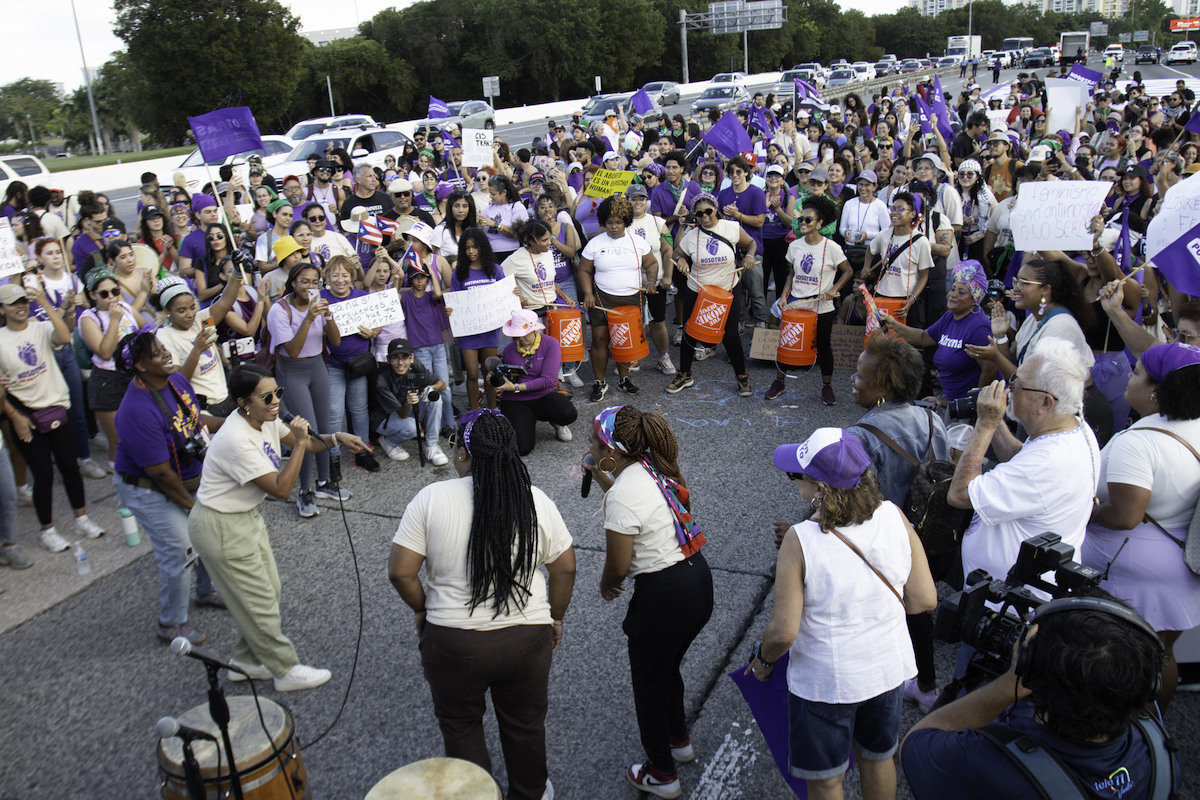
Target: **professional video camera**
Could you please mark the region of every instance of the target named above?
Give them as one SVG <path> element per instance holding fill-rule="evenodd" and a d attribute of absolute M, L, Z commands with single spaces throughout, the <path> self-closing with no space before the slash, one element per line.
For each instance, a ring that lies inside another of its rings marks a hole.
<path fill-rule="evenodd" d="M 493 387 L 503 386 L 506 380 L 514 384 L 518 383 L 520 379 L 527 376 L 527 371 L 523 366 L 506 364 L 501 363 L 494 366 L 491 370 L 488 380 Z"/>
<path fill-rule="evenodd" d="M 943 705 L 956 697 L 964 685 L 970 691 L 985 681 L 1005 674 L 1011 666 L 1013 649 L 1020 641 L 1029 619 L 1029 611 L 1047 602 L 1032 589 L 1040 589 L 1054 598 L 1067 597 L 1084 588 L 1098 586 L 1105 574 L 1073 561 L 1074 548 L 1062 542 L 1059 535 L 1048 532 L 1022 542 L 1017 560 L 1005 580 L 994 580 L 985 570 L 975 570 L 967 577 L 966 588 L 939 602 L 934 621 L 934 637 L 941 641 L 951 643 L 963 642 L 976 650 L 963 676 L 949 684 L 935 707 Z M 1052 571 L 1057 586 L 1041 577 Z M 989 608 L 988 602 L 1001 604 L 999 611 Z"/>

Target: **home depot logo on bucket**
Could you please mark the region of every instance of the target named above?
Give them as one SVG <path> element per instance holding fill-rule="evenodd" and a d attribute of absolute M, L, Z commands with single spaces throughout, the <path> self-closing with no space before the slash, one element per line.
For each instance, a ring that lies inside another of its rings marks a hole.
<path fill-rule="evenodd" d="M 622 348 L 630 345 L 630 327 L 628 323 L 616 323 L 610 325 L 610 342 L 612 347 L 617 348 Z"/>
<path fill-rule="evenodd" d="M 798 345 L 804 333 L 805 325 L 801 323 L 788 322 L 783 324 L 780 336 L 779 347 L 793 347 Z"/>
<path fill-rule="evenodd" d="M 582 319 L 577 318 L 564 322 L 559 326 L 560 344 L 565 347 L 582 343 Z"/>
<path fill-rule="evenodd" d="M 719 302 L 707 301 L 696 314 L 696 322 L 699 326 L 712 329 L 721 327 L 727 310 L 727 306 Z"/>

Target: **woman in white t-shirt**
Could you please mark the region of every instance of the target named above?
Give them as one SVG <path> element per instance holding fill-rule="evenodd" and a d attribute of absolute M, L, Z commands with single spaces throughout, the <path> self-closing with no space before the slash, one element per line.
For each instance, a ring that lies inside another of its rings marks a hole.
<path fill-rule="evenodd" d="M 738 322 L 741 318 L 741 292 L 735 291 L 741 271 L 753 267 L 757 244 L 735 220 L 718 219 L 718 202 L 712 194 L 702 193 L 693 200 L 691 210 L 695 225 L 684 229 L 674 248 L 674 267 L 688 276 L 684 293 L 682 320 L 690 320 L 702 285 L 714 286 L 733 293 L 732 303 L 726 314 L 722 342 L 734 370 L 740 396 L 751 396 L 752 392 L 745 366 L 745 357 L 738 330 Z M 696 342 L 686 333 L 682 336 L 678 372 L 665 390 L 673 394 L 695 385 L 691 370 L 696 354 Z M 738 250 L 742 251 L 742 268 L 737 267 Z"/>
<path fill-rule="evenodd" d="M 922 217 L 922 199 L 907 192 L 900 192 L 893 197 L 890 209 L 890 227 L 883 230 L 872 240 L 861 275 L 863 282 L 874 287 L 873 293 L 879 296 L 904 300 L 903 307 L 893 315 L 903 320 L 926 288 L 929 271 L 934 266 L 929 239 L 914 230 Z"/>
<path fill-rule="evenodd" d="M 243 673 L 230 672 L 231 681 L 273 679 L 276 692 L 319 687 L 330 679 L 331 672 L 300 664 L 291 641 L 282 633 L 280 610 L 281 586 L 271 546 L 259 507 L 267 495 L 286 501 L 294 488 L 306 451 L 324 452 L 339 442 L 357 451 L 366 447 L 359 438 L 343 432 L 316 438 L 309 433 L 310 423 L 298 415 L 287 425 L 278 419 L 283 392 L 269 372 L 255 364 L 245 364 L 230 376 L 229 392 L 237 407 L 213 437 L 206 453 L 201 480 L 189 518 L 187 533 L 240 631 L 231 662 Z M 283 446 L 292 447 L 286 466 L 281 469 Z"/>
<path fill-rule="evenodd" d="M 1126 600 L 1155 628 L 1165 647 L 1162 688 L 1156 700 L 1164 712 L 1178 685 L 1178 667 L 1172 649 L 1181 632 L 1200 626 L 1200 578 L 1184 562 L 1183 549 L 1200 494 L 1200 380 L 1200 349 L 1191 345 L 1176 343 L 1156 345 L 1144 351 L 1126 388 L 1126 397 L 1141 419 L 1109 441 L 1101 452 L 1098 505 L 1093 509 L 1079 561 L 1108 574 L 1103 588 Z"/>
<path fill-rule="evenodd" d="M 601 597 L 610 602 L 624 593 L 626 577 L 634 577 L 634 590 L 622 627 L 627 636 L 634 698 L 641 742 L 649 761 L 629 768 L 626 778 L 637 787 L 662 797 L 679 797 L 679 784 L 676 764 L 694 760 L 684 712 L 684 681 L 679 667 L 690 646 L 711 616 L 714 604 L 713 582 L 707 561 L 700 550 L 706 540 L 691 516 L 688 488 L 678 466 L 678 442 L 664 416 L 625 405 L 605 409 L 596 416 L 588 454 L 594 463 L 583 464 L 605 493 L 603 504 L 607 547 L 600 584 Z"/>
<path fill-rule="evenodd" d="M 457 262 L 459 248 L 459 242 L 466 229 L 477 227 L 477 215 L 475 206 L 470 194 L 462 190 L 454 190 L 446 200 L 446 219 L 436 225 L 433 232 L 432 251 L 445 259 L 452 266 Z"/>
<path fill-rule="evenodd" d="M 842 289 L 853 279 L 853 270 L 841 247 L 835 242 L 821 235 L 820 228 L 837 219 L 837 205 L 825 195 L 810 195 L 801 204 L 801 211 L 797 216 L 801 237 L 790 243 L 785 258 L 791 268 L 779 297 L 770 310 L 775 319 L 781 319 L 783 311 L 793 308 L 814 311 L 817 315 L 816 342 L 817 362 L 822 378 L 821 398 L 825 405 L 833 405 L 836 401 L 831 383 L 833 374 L 832 331 L 836 316 L 834 302 Z M 764 395 L 767 400 L 777 399 L 785 389 L 785 372 L 777 365 L 777 377 Z"/>
<path fill-rule="evenodd" d="M 224 417 L 234 410 L 229 402 L 225 368 L 217 341 L 219 335 L 215 322 L 223 320 L 233 307 L 241 286 L 241 273 L 233 270 L 221 294 L 209 308 L 201 310 L 194 293 L 182 278 L 169 276 L 160 280 L 149 302 L 166 316 L 165 324 L 156 331 L 156 337 L 170 353 L 179 373 L 190 382 L 196 394 L 200 408 L 212 416 Z"/>
<path fill-rule="evenodd" d="M 528 471 L 518 455 L 515 431 L 506 417 L 491 409 L 477 409 L 462 414 L 454 436 L 453 463 L 459 477 L 427 485 L 409 502 L 393 540 L 388 567 L 390 582 L 415 615 L 421 661 L 432 695 L 434 712 L 441 726 L 446 756 L 468 760 L 491 771 L 483 723 L 486 693 L 490 690 L 504 746 L 510 797 L 535 798 L 552 795 L 547 766 L 545 728 L 551 660 L 562 641 L 564 616 L 571 599 L 576 563 L 571 537 L 553 501 L 531 483 Z M 537 567 L 545 565 L 549 585 Z M 425 586 L 419 576 L 424 565 Z"/>
<path fill-rule="evenodd" d="M 601 202 L 596 214 L 602 230 L 584 246 L 579 265 L 579 279 L 583 305 L 587 309 L 592 330 L 591 364 L 595 378 L 591 395 L 592 403 L 601 400 L 607 391 L 606 374 L 610 352 L 609 324 L 606 312 L 625 306 L 642 307 L 642 291 L 651 296 L 658 292 L 658 267 L 649 242 L 628 229 L 633 223 L 633 208 L 628 198 L 615 194 Z M 619 388 L 629 394 L 637 394 L 640 390 L 628 377 L 632 364 L 617 361 Z"/>
<path fill-rule="evenodd" d="M 791 526 L 776 522 L 776 533 L 782 537 L 775 578 L 775 605 L 761 642 L 755 646 L 747 671 L 761 681 L 771 680 L 777 661 L 787 654 L 786 679 L 788 692 L 789 766 L 792 775 L 807 780 L 809 796 L 832 796 L 839 790 L 853 749 L 865 785 L 895 786 L 896 777 L 893 756 L 898 747 L 903 684 L 917 672 L 905 616 L 933 610 L 938 598 L 921 542 L 899 507 L 883 499 L 864 447 L 855 436 L 838 428 L 819 428 L 804 443 L 779 445 L 774 454 L 775 467 L 784 472 L 815 511 L 807 521 Z"/>

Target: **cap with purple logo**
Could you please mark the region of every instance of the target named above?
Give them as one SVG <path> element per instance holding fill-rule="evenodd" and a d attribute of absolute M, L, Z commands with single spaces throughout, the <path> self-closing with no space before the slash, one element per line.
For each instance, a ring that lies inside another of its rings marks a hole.
<path fill-rule="evenodd" d="M 804 443 L 779 445 L 774 452 L 774 466 L 781 471 L 804 474 L 813 480 L 828 484 L 831 488 L 846 489 L 856 487 L 870 464 L 869 458 L 862 444 L 856 437 L 840 428 L 827 427 L 816 429 Z"/>

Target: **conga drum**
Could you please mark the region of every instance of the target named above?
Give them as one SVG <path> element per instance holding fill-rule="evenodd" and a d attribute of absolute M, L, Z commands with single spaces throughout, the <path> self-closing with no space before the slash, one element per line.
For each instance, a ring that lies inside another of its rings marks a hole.
<path fill-rule="evenodd" d="M 607 312 L 610 349 L 613 360 L 621 364 L 631 364 L 649 356 L 649 348 L 642 322 L 642 312 L 639 306 L 620 306 Z"/>
<path fill-rule="evenodd" d="M 290 710 L 266 698 L 260 698 L 262 720 L 271 735 L 270 741 L 265 734 L 253 697 L 237 696 L 228 698 L 230 713 L 229 732 L 244 800 L 286 800 L 310 798 L 306 772 L 295 736 L 295 727 Z M 161 796 L 166 800 L 190 800 L 183 764 L 182 741 L 175 737 L 160 740 L 158 751 Z M 198 739 L 192 747 L 209 798 L 232 797 L 229 764 L 222 746 L 219 772 L 217 743 Z M 218 726 L 210 719 L 208 705 L 204 704 L 189 710 L 176 718 L 180 724 L 210 733 L 220 742 L 221 737 Z"/>
<path fill-rule="evenodd" d="M 391 773 L 377 783 L 366 795 L 365 800 L 465 800 L 503 800 L 503 796 L 497 784 L 488 772 L 472 762 L 453 758 L 430 758 L 403 767 Z"/>
<path fill-rule="evenodd" d="M 906 313 L 900 311 L 906 301 L 901 298 L 895 298 L 880 296 L 876 296 L 874 299 L 879 310 L 886 311 L 898 321 L 901 322 L 906 322 Z M 894 331 L 889 331 L 886 335 L 898 340 L 902 340 L 899 334 Z M 864 347 L 866 342 L 867 336 L 864 336 Z"/>
<path fill-rule="evenodd" d="M 559 342 L 561 351 L 561 362 L 566 363 L 582 361 L 585 356 L 582 319 L 581 312 L 576 309 L 563 309 L 553 308 L 546 311 L 546 321 L 547 333 Z"/>
<path fill-rule="evenodd" d="M 780 364 L 790 366 L 811 366 L 816 360 L 815 336 L 817 325 L 817 314 L 811 310 L 787 309 L 782 312 L 782 316 L 776 360 Z"/>
<path fill-rule="evenodd" d="M 726 322 L 733 300 L 732 293 L 715 286 L 701 285 L 692 313 L 685 325 L 685 333 L 697 341 L 707 344 L 716 344 L 722 341 Z"/>

